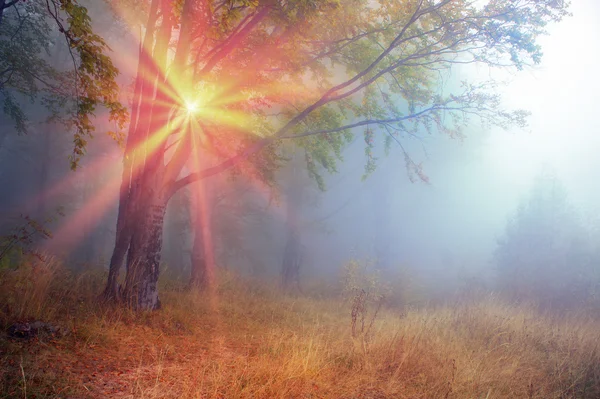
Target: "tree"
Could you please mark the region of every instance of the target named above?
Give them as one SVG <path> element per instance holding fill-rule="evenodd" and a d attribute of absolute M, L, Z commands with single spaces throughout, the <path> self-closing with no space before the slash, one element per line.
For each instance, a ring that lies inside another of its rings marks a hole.
<path fill-rule="evenodd" d="M 125 155 L 116 240 L 105 294 L 108 298 L 121 296 L 136 309 L 156 309 L 159 305 L 157 287 L 165 206 L 174 193 L 189 184 L 243 164 L 268 173 L 275 168 L 273 161 L 278 142 L 291 139 L 311 153 L 306 166 L 313 171 L 318 163 L 332 162 L 356 127 L 363 129 L 368 149 L 375 145 L 375 132 L 382 132 L 387 144 L 422 130 L 456 134 L 472 117 L 502 127 L 525 124 L 526 112 L 503 110 L 492 83 L 464 83 L 456 93 L 440 93 L 444 73 L 456 65 L 475 63 L 496 67 L 522 68 L 541 59 L 541 50 L 536 41 L 548 22 L 558 21 L 567 14 L 564 0 L 492 0 L 474 3 L 466 0 L 397 0 L 377 2 L 366 0 L 312 0 L 297 2 L 270 0 L 185 0 L 181 1 L 151 0 L 140 54 Z M 220 163 L 184 176 L 180 174 L 193 153 L 200 157 L 209 152 L 220 157 Z M 123 291 L 118 290 L 116 280 L 126 254 L 127 270 Z M 375 168 L 375 160 L 367 159 L 367 170 Z M 173 57 L 166 56 L 171 42 L 175 49 Z M 210 142 L 218 136 L 220 146 Z"/>
<path fill-rule="evenodd" d="M 205 185 L 199 185 L 193 190 L 192 215 L 194 234 L 191 255 L 190 287 L 204 289 L 213 287 L 215 262 L 215 248 L 213 235 L 214 231 L 213 226 L 213 207 L 217 205 L 216 199 L 210 196 L 209 191 Z"/>
<path fill-rule="evenodd" d="M 166 214 L 164 234 L 167 240 L 163 249 L 163 259 L 169 266 L 172 271 L 181 272 L 189 267 L 189 260 L 188 256 L 190 249 L 190 239 L 192 226 L 190 218 L 191 204 L 191 196 L 189 190 L 181 190 L 175 195 L 170 203 Z"/>
<path fill-rule="evenodd" d="M 243 179 L 239 173 L 228 173 L 207 181 L 199 182 L 192 186 L 195 203 L 192 213 L 194 236 L 191 259 L 192 267 L 190 286 L 194 288 L 212 289 L 218 266 L 227 267 L 233 264 L 244 267 L 255 276 L 263 270 L 271 251 L 272 244 L 270 207 L 279 200 L 278 186 L 270 179 L 264 180 L 265 175 L 255 176 L 251 179 Z M 250 171 L 245 173 L 246 178 Z"/>
<path fill-rule="evenodd" d="M 283 171 L 282 181 L 284 179 L 282 190 L 284 194 L 283 203 L 285 217 L 284 222 L 284 228 L 285 242 L 281 267 L 281 277 L 282 287 L 287 290 L 295 289 L 300 291 L 300 269 L 303 263 L 305 251 L 302 244 L 302 238 L 301 219 L 299 215 L 309 199 L 309 178 L 316 180 L 317 186 L 322 190 L 326 189 L 323 181 L 315 169 L 310 177 L 302 163 L 307 161 L 300 158 L 304 158 L 311 157 L 309 153 L 302 154 L 301 149 L 296 148 L 292 148 L 287 151 L 290 152 L 290 161 L 287 166 Z"/>
<path fill-rule="evenodd" d="M 107 54 L 109 48 L 101 37 L 93 32 L 87 10 L 75 0 L 0 0 L 0 95 L 2 99 L 4 112 L 11 117 L 18 132 L 27 133 L 27 116 L 20 104 L 21 99 L 40 102 L 50 111 L 51 117 L 73 131 L 73 152 L 71 156 L 71 167 L 75 169 L 86 149 L 87 141 L 95 130 L 93 117 L 99 106 L 108 110 L 110 121 L 114 121 L 119 129 L 123 127 L 127 118 L 126 110 L 119 101 L 119 89 L 115 81 L 118 71 Z M 64 42 L 72 62 L 72 69 L 64 71 L 51 64 L 46 56 L 53 47 L 60 47 L 60 39 Z M 119 131 L 113 131 L 108 134 L 121 141 Z"/>
<path fill-rule="evenodd" d="M 572 299 L 581 299 L 586 290 L 583 286 L 588 278 L 586 269 L 591 258 L 591 248 L 586 230 L 579 219 L 577 213 L 568 202 L 566 190 L 554 173 L 550 171 L 543 171 L 535 180 L 529 195 L 521 204 L 512 218 L 508 221 L 504 237 L 499 241 L 495 254 L 495 261 L 499 286 L 505 291 L 518 297 L 565 304 Z"/>

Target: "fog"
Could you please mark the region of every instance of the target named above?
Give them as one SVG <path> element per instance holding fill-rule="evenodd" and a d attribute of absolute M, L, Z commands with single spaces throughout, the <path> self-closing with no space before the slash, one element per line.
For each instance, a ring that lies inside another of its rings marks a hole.
<path fill-rule="evenodd" d="M 600 84 L 593 71 L 600 62 L 600 52 L 593 40 L 600 36 L 600 5 L 592 0 L 575 0 L 571 9 L 573 16 L 549 27 L 549 35 L 540 40 L 544 53 L 541 64 L 521 71 L 500 71 L 468 66 L 454 69 L 448 84 L 455 84 L 463 78 L 479 80 L 491 77 L 507 84 L 499 88 L 508 109 L 524 109 L 531 112 L 526 129 L 488 128 L 475 121 L 464 130 L 465 138 L 451 138 L 436 132 L 402 139 L 403 150 L 393 142 L 388 155 L 376 149 L 378 169 L 364 179 L 366 161 L 362 132 L 357 130 L 355 139 L 342 153 L 344 160 L 338 164 L 338 173 L 322 172 L 327 190 L 321 192 L 304 171 L 289 172 L 298 166 L 295 158 L 278 172 L 275 186 L 255 185 L 239 176 L 231 197 L 216 201 L 228 188 L 225 177 L 211 177 L 205 183 L 217 217 L 213 232 L 217 267 L 264 277 L 278 277 L 285 249 L 286 206 L 292 208 L 302 243 L 301 284 L 308 285 L 323 278 L 335 281 L 343 265 L 352 259 L 370 262 L 390 273 L 404 273 L 434 293 L 451 293 L 476 278 L 494 289 L 496 268 L 494 254 L 506 232 L 507 222 L 530 196 L 539 174 L 550 173 L 562 184 L 577 218 L 592 231 L 599 225 L 593 220 L 600 209 L 600 192 L 596 174 L 600 167 L 600 122 L 597 116 L 597 100 Z M 121 150 L 98 129 L 79 171 L 68 171 L 70 136 L 52 128 L 40 118 L 31 120 L 32 130 L 24 135 L 17 135 L 10 121 L 3 115 L 0 154 L 0 198 L 3 233 L 19 224 L 18 214 L 45 219 L 55 207 L 62 206 L 64 215 L 47 224 L 54 237 L 34 242 L 35 246 L 65 259 L 76 268 L 107 267 L 114 242 Z M 185 209 L 189 200 L 180 195 L 170 202 L 164 234 L 163 262 L 168 274 L 188 275 L 193 242 L 189 214 Z M 134 32 L 108 35 L 114 61 L 122 72 L 118 79 L 126 94 L 133 79 L 137 41 Z M 407 170 L 403 148 L 420 168 L 422 175 Z M 226 218 L 241 209 L 243 220 L 234 232 L 229 231 L 236 222 Z M 109 22 L 93 18 L 101 30 Z M 91 14 L 100 15 L 107 11 L 98 8 Z M 594 259 L 593 267 L 598 270 L 600 258 Z"/>
<path fill-rule="evenodd" d="M 449 284 L 448 278 L 488 277 L 494 273 L 493 253 L 509 219 L 529 193 L 536 177 L 545 170 L 552 170 L 565 187 L 569 201 L 586 220 L 594 219 L 600 203 L 600 186 L 596 183 L 595 172 L 600 165 L 597 155 L 600 149 L 599 122 L 596 116 L 595 98 L 600 90 L 600 81 L 589 74 L 600 59 L 600 52 L 589 46 L 586 37 L 598 37 L 600 33 L 596 21 L 600 13 L 600 6 L 592 1 L 575 1 L 572 8 L 573 16 L 549 29 L 550 35 L 541 40 L 545 57 L 540 65 L 515 74 L 473 68 L 460 70 L 459 76 L 484 76 L 491 74 L 508 83 L 502 90 L 504 103 L 510 108 L 521 108 L 531 111 L 527 128 L 504 130 L 497 128 L 485 129 L 475 125 L 469 128 L 463 140 L 454 140 L 438 135 L 425 136 L 411 143 L 411 156 L 422 163 L 428 182 L 410 182 L 405 171 L 402 154 L 396 147 L 388 158 L 381 158 L 380 167 L 365 183 L 360 183 L 360 149 L 345 162 L 340 172 L 344 178 L 342 184 L 335 184 L 339 176 L 328 179 L 336 186 L 324 195 L 321 210 L 334 209 L 348 199 L 355 198 L 327 222 L 333 231 L 326 244 L 319 237 L 314 244 L 325 264 L 319 263 L 319 268 L 348 256 L 348 251 L 356 251 L 363 256 L 374 257 L 373 241 L 381 225 L 377 218 L 378 206 L 389 207 L 386 217 L 390 256 L 398 266 L 412 266 L 429 279 L 437 280 L 441 284 Z"/>

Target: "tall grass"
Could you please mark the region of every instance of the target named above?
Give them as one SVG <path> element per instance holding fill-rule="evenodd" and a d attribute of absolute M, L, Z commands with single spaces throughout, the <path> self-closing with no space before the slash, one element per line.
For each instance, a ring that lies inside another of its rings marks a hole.
<path fill-rule="evenodd" d="M 61 339 L 22 342 L 0 337 L 0 397 L 24 397 L 24 386 L 31 397 L 225 398 L 600 398 L 600 322 L 586 312 L 555 314 L 540 311 L 533 306 L 511 304 L 489 294 L 443 305 L 406 308 L 381 307 L 374 318 L 367 346 L 360 335 L 352 334 L 352 301 L 285 295 L 270 285 L 242 281 L 231 274 L 222 277 L 217 289 L 210 294 L 191 292 L 169 283 L 162 293 L 163 310 L 153 313 L 136 314 L 123 309 L 102 307 L 92 303 L 101 281 L 100 276 L 76 277 L 47 264 L 52 272 L 38 273 L 26 268 L 1 275 L 2 320 L 5 325 L 16 318 L 38 318 L 59 324 L 68 323 L 71 333 Z M 24 281 L 31 285 L 23 288 Z"/>

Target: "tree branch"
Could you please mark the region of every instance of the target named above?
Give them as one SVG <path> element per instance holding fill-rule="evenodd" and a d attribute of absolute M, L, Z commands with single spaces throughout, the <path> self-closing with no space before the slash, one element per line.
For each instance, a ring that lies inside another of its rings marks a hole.
<path fill-rule="evenodd" d="M 183 137 L 180 138 L 174 154 L 172 158 L 165 168 L 165 173 L 163 183 L 167 187 L 176 180 L 191 153 L 192 142 L 191 137 L 192 134 L 191 121 L 188 121 L 187 126 L 182 133 Z"/>
<path fill-rule="evenodd" d="M 372 119 L 366 120 L 336 128 L 311 131 L 302 134 L 291 136 L 279 136 L 275 135 L 263 139 L 250 146 L 243 151 L 217 165 L 195 173 L 190 174 L 170 184 L 168 190 L 172 195 L 180 189 L 194 182 L 220 173 L 232 167 L 269 145 L 278 140 L 285 139 L 292 139 L 329 133 L 334 133 L 353 128 L 363 126 L 369 124 L 387 124 L 416 118 L 434 110 L 454 110 L 459 109 L 456 107 L 452 108 L 435 105 L 416 113 L 402 117 L 386 119 Z"/>
<path fill-rule="evenodd" d="M 212 48 L 207 52 L 203 55 L 200 50 L 195 58 L 195 62 L 199 63 L 201 57 L 204 58 L 211 56 L 225 45 L 230 42 L 231 39 L 246 25 L 247 21 L 251 19 L 256 13 L 250 13 L 245 16 L 242 20 L 231 32 L 227 38 Z M 206 40 L 205 32 L 200 32 L 204 40 Z"/>
<path fill-rule="evenodd" d="M 419 24 L 419 20 L 425 15 L 435 13 L 453 0 L 441 0 L 423 9 L 424 0 L 420 0 L 411 16 L 403 25 L 399 32 L 369 65 L 343 82 L 328 89 L 315 101 L 293 117 L 271 136 L 258 141 L 240 153 L 214 166 L 189 175 L 174 182 L 170 188 L 174 192 L 188 184 L 219 173 L 235 165 L 270 144 L 282 139 L 291 139 L 344 131 L 369 124 L 381 125 L 385 126 L 413 119 L 421 119 L 425 123 L 434 123 L 445 132 L 453 129 L 445 127 L 439 112 L 451 112 L 457 120 L 466 120 L 469 115 L 477 115 L 488 121 L 501 124 L 504 119 L 520 122 L 523 114 L 511 114 L 497 110 L 498 104 L 490 97 L 480 99 L 478 93 L 473 91 L 473 86 L 461 97 L 452 97 L 444 101 L 438 100 L 428 107 L 405 116 L 392 115 L 378 119 L 368 119 L 333 128 L 310 131 L 294 135 L 289 133 L 314 111 L 330 103 L 344 99 L 365 88 L 385 75 L 393 72 L 406 65 L 428 68 L 436 64 L 468 63 L 478 61 L 474 59 L 459 59 L 458 55 L 465 53 L 474 56 L 473 52 L 489 45 L 495 31 L 491 31 L 485 26 L 471 22 L 479 18 L 467 17 L 448 21 L 441 18 L 441 24 L 423 32 L 420 25 L 415 33 L 408 33 L 409 29 Z M 423 36 L 427 39 L 422 41 L 409 53 L 398 54 L 398 59 L 387 59 L 402 46 Z M 498 54 L 505 53 L 511 43 L 502 46 Z M 482 103 L 482 99 L 486 101 L 492 101 L 491 105 Z M 398 89 L 403 89 L 397 79 Z M 493 15 L 485 17 L 492 20 Z M 452 59 L 441 59 L 445 56 Z M 458 121 L 454 124 L 458 129 Z M 461 50 L 459 46 L 467 47 Z"/>
<path fill-rule="evenodd" d="M 170 184 L 167 189 L 167 195 L 170 196 L 177 192 L 180 189 L 188 185 L 197 181 L 220 173 L 233 167 L 250 156 L 256 153 L 278 139 L 275 137 L 269 137 L 263 139 L 248 147 L 245 150 L 215 166 L 190 174 Z"/>
<path fill-rule="evenodd" d="M 251 32 L 268 14 L 269 8 L 264 6 L 239 32 L 238 34 L 230 38 L 223 46 L 221 50 L 212 56 L 198 73 L 196 79 L 200 78 L 212 70 L 217 64 L 220 61 L 233 51 L 239 43 L 243 41 Z"/>

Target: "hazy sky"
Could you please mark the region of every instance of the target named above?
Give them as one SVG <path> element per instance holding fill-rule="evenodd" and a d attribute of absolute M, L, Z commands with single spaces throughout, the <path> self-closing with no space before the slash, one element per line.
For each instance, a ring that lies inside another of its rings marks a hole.
<path fill-rule="evenodd" d="M 534 177 L 546 165 L 551 165 L 568 189 L 570 201 L 584 213 L 600 211 L 600 184 L 597 176 L 600 168 L 600 123 L 597 98 L 600 92 L 600 82 L 595 71 L 600 62 L 600 48 L 595 44 L 600 35 L 600 4 L 594 0 L 574 0 L 571 10 L 574 15 L 549 28 L 550 35 L 541 39 L 544 55 L 541 65 L 517 73 L 510 77 L 510 84 L 502 90 L 507 108 L 522 108 L 532 112 L 526 130 L 514 129 L 507 131 L 495 128 L 490 132 L 470 131 L 468 137 L 462 145 L 435 144 L 429 147 L 429 162 L 434 168 L 432 175 L 432 190 L 445 199 L 448 208 L 440 212 L 445 214 L 446 220 L 454 220 L 453 234 L 447 238 L 465 251 L 484 253 L 502 231 L 507 217 L 527 193 Z M 448 224 L 440 223 L 439 228 Z"/>
<path fill-rule="evenodd" d="M 517 132 L 513 134 L 493 133 L 488 141 L 484 155 L 495 180 L 499 179 L 517 190 L 528 183 L 544 162 L 551 164 L 568 187 L 572 201 L 590 211 L 600 209 L 600 193 L 598 179 L 600 167 L 600 123 L 598 101 L 600 90 L 600 80 L 596 71 L 600 62 L 600 49 L 597 44 L 600 33 L 600 3 L 596 0 L 573 0 L 571 9 L 573 16 L 550 28 L 550 35 L 541 39 L 544 55 L 541 67 L 518 74 L 506 90 L 505 99 L 512 106 L 530 110 L 533 114 L 530 120 L 530 133 Z"/>

